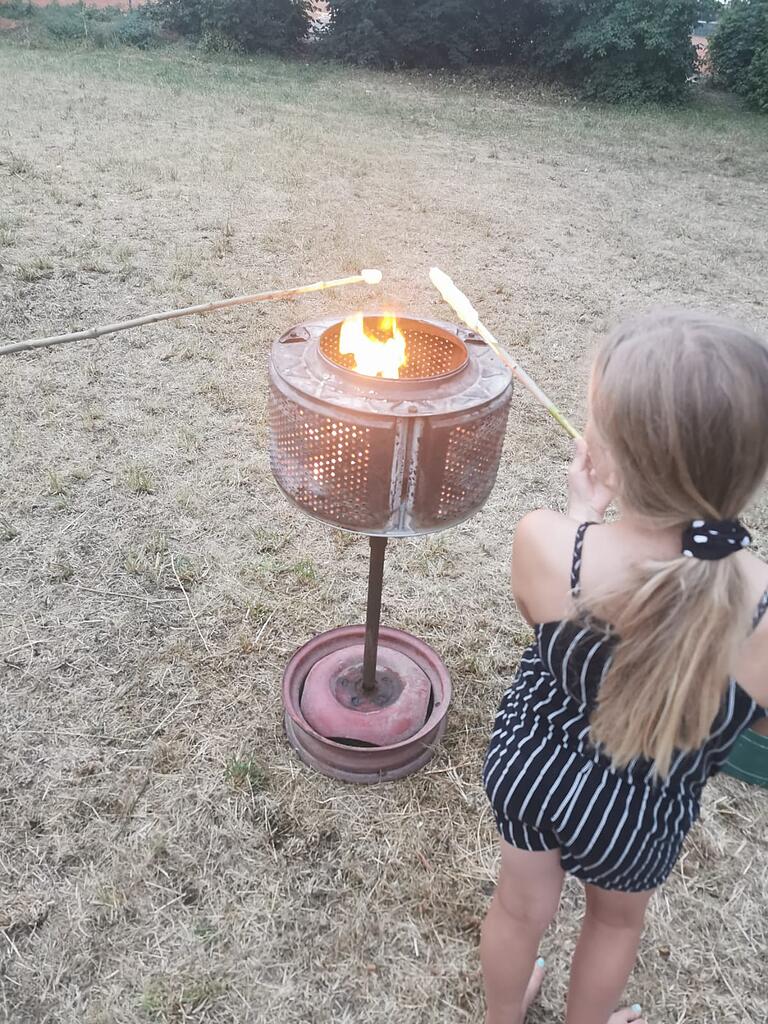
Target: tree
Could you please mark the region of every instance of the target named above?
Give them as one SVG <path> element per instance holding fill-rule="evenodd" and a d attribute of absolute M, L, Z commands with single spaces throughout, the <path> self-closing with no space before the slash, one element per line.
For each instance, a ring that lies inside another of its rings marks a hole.
<path fill-rule="evenodd" d="M 719 20 L 726 8 L 727 0 L 697 0 L 696 5 L 695 20 L 694 24 L 699 21 L 712 22 Z"/>
<path fill-rule="evenodd" d="M 496 63 L 510 50 L 507 41 L 510 10 L 526 6 L 518 0 L 407 0 L 331 0 L 331 31 L 327 40 L 327 52 L 349 62 L 394 67 L 459 67 L 474 63 Z"/>
<path fill-rule="evenodd" d="M 709 51 L 716 82 L 745 97 L 749 103 L 768 113 L 768 0 L 732 0 L 725 12 L 711 41 Z"/>
<path fill-rule="evenodd" d="M 676 102 L 684 97 L 688 81 L 695 71 L 695 51 L 691 41 L 691 29 L 697 0 L 547 0 L 554 15 L 551 28 L 547 28 L 535 43 L 542 62 L 580 87 L 587 95 L 615 102 L 635 102 L 639 101 Z"/>
<path fill-rule="evenodd" d="M 331 52 L 342 59 L 382 66 L 460 66 L 468 64 L 514 64 L 568 80 L 587 94 L 614 101 L 677 100 L 684 95 L 688 78 L 694 73 L 694 52 L 689 36 L 698 0 L 332 0 L 332 29 L 327 42 Z"/>

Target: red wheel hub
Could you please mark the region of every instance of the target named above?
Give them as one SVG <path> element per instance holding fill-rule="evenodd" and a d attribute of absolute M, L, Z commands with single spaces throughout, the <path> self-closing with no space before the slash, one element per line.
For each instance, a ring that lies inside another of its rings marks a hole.
<path fill-rule="evenodd" d="M 416 734 L 426 722 L 431 694 L 431 685 L 425 672 L 407 655 L 382 643 L 378 649 L 375 686 L 367 690 L 363 682 L 364 645 L 356 644 L 328 654 L 314 665 L 307 677 L 301 700 L 301 709 L 305 719 L 317 732 L 325 737 L 380 747 L 400 742 Z"/>
<path fill-rule="evenodd" d="M 304 762 L 326 775 L 349 782 L 366 783 L 386 782 L 407 776 L 425 766 L 436 752 L 437 744 L 444 732 L 451 695 L 450 678 L 443 662 L 431 647 L 412 635 L 388 628 L 380 629 L 379 666 L 393 665 L 403 689 L 383 707 L 371 708 L 375 701 L 362 704 L 363 710 L 352 708 L 352 698 L 357 695 L 353 677 L 351 684 L 340 683 L 333 666 L 359 666 L 365 631 L 363 626 L 347 626 L 316 636 L 296 652 L 286 668 L 283 680 L 286 731 L 289 741 Z M 418 731 L 399 741 L 373 745 L 372 741 L 343 737 L 336 729 L 363 729 L 366 722 L 379 722 L 378 729 L 389 730 L 398 718 Z M 426 708 L 421 702 L 423 696 L 421 675 L 428 685 Z M 316 665 L 319 669 L 311 686 L 309 680 Z M 307 712 L 317 722 L 319 729 L 308 720 Z M 342 676 L 353 674 L 342 668 Z"/>

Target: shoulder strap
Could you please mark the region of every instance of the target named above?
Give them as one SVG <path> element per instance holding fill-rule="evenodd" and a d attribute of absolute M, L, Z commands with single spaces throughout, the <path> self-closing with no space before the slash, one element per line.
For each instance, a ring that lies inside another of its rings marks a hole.
<path fill-rule="evenodd" d="M 582 556 L 585 533 L 590 526 L 595 524 L 591 522 L 584 522 L 579 525 L 576 532 L 571 571 L 571 591 L 574 597 L 580 593 L 580 580 L 582 564 Z"/>
<path fill-rule="evenodd" d="M 757 628 L 763 618 L 768 610 L 768 588 L 761 598 L 756 610 L 753 620 L 752 626 L 753 630 Z"/>

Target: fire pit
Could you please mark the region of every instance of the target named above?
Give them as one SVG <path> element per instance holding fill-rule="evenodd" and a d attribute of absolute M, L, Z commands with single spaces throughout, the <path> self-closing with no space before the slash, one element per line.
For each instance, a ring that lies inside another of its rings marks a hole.
<path fill-rule="evenodd" d="M 395 630 L 379 630 L 385 551 L 388 539 L 433 533 L 464 521 L 482 508 L 494 485 L 502 449 L 512 391 L 511 375 L 476 334 L 451 324 L 411 317 L 359 314 L 346 320 L 330 319 L 295 326 L 273 345 L 270 366 L 270 452 L 273 475 L 286 496 L 305 513 L 328 524 L 371 537 L 367 626 L 347 627 L 320 635 L 299 650 L 286 668 L 283 686 L 288 738 L 303 760 L 324 773 L 350 781 L 378 782 L 406 775 L 428 762 L 443 731 L 451 693 L 449 674 L 437 654 L 420 640 Z"/>

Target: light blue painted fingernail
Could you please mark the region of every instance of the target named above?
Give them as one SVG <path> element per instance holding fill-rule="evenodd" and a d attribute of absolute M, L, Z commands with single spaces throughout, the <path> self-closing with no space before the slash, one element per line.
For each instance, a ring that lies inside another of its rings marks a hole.
<path fill-rule="evenodd" d="M 539 957 L 536 961 L 536 966 L 540 968 L 544 968 L 546 966 L 546 962 L 545 958 L 541 957 Z"/>
<path fill-rule="evenodd" d="M 642 1010 L 642 1009 L 641 1005 L 636 1003 L 631 1006 L 631 1011 L 636 1014 L 641 1014 Z"/>

